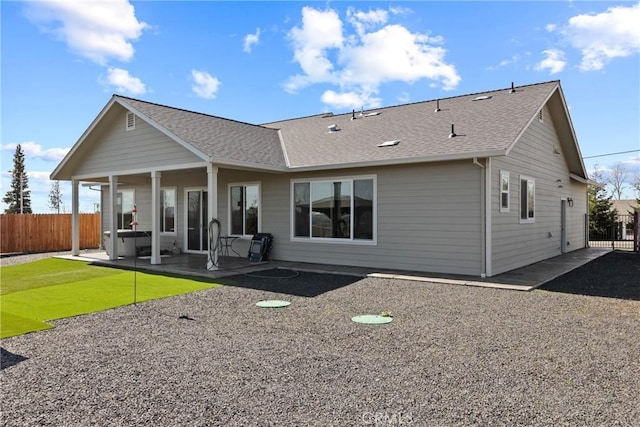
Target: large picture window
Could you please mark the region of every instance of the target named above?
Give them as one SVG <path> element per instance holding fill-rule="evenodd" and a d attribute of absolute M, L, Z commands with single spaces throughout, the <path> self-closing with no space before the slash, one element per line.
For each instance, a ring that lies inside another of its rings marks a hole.
<path fill-rule="evenodd" d="M 132 227 L 131 223 L 133 220 L 133 213 L 132 213 L 135 203 L 134 190 L 133 189 L 129 190 L 124 190 L 118 191 L 117 196 L 117 229 L 131 229 Z"/>
<path fill-rule="evenodd" d="M 230 210 L 230 235 L 242 236 L 247 235 L 253 235 L 259 232 L 260 196 L 260 186 L 255 182 L 250 184 L 234 184 L 229 186 Z"/>
<path fill-rule="evenodd" d="M 375 201 L 374 178 L 358 178 L 354 179 L 299 181 L 293 183 L 293 238 L 354 240 L 374 240 L 374 217 Z"/>
<path fill-rule="evenodd" d="M 520 180 L 520 218 L 521 222 L 533 222 L 535 219 L 535 179 L 521 175 Z"/>
<path fill-rule="evenodd" d="M 176 188 L 162 188 L 160 191 L 160 232 L 165 233 L 175 233 L 175 226 L 176 220 L 175 216 L 176 208 Z"/>

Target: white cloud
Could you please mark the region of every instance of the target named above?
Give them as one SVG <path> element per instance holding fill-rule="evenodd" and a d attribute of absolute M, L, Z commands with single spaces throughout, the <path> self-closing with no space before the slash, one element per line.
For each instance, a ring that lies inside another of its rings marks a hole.
<path fill-rule="evenodd" d="M 244 52 L 249 53 L 251 53 L 252 49 L 254 45 L 259 43 L 261 31 L 260 28 L 257 28 L 255 33 L 253 34 L 247 34 L 244 38 L 244 44 L 243 48 Z"/>
<path fill-rule="evenodd" d="M 196 70 L 192 70 L 191 73 L 192 78 L 194 81 L 192 88 L 193 92 L 198 96 L 207 99 L 211 99 L 215 98 L 219 87 L 221 83 L 216 77 L 211 76 L 208 72 Z"/>
<path fill-rule="evenodd" d="M 40 159 L 45 161 L 58 162 L 62 160 L 69 150 L 69 148 L 57 148 L 43 149 L 42 145 L 29 141 L 20 144 L 26 158 L 36 159 Z M 1 150 L 14 152 L 18 144 L 7 144 L 1 146 Z"/>
<path fill-rule="evenodd" d="M 617 6 L 609 8 L 604 12 L 596 14 L 584 14 L 575 16 L 569 19 L 568 24 L 559 30 L 570 46 L 581 51 L 582 59 L 579 67 L 582 71 L 601 70 L 607 63 L 616 58 L 631 56 L 640 53 L 640 3 L 630 6 Z"/>
<path fill-rule="evenodd" d="M 362 36 L 367 29 L 375 28 L 376 26 L 384 24 L 388 21 L 388 11 L 381 9 L 371 10 L 367 12 L 359 11 L 351 7 L 347 11 L 347 16 L 349 21 L 355 28 L 358 35 Z"/>
<path fill-rule="evenodd" d="M 332 90 L 326 90 L 321 97 L 322 102 L 333 107 L 340 109 L 356 108 L 358 106 L 369 109 L 380 107 L 382 99 L 373 97 L 371 93 L 363 92 L 345 92 L 339 93 Z"/>
<path fill-rule="evenodd" d="M 294 59 L 301 67 L 302 74 L 291 76 L 285 84 L 285 89 L 291 93 L 313 84 L 331 84 L 339 87 L 340 91 L 326 90 L 322 97 L 323 102 L 339 108 L 357 108 L 363 105 L 377 106 L 381 99 L 372 97 L 378 93 L 380 84 L 393 81 L 402 81 L 410 84 L 425 79 L 437 82 L 445 90 L 455 89 L 461 79 L 455 67 L 445 61 L 446 50 L 441 46 L 443 39 L 420 33 L 413 33 L 403 26 L 389 23 L 389 11 L 378 9 L 362 12 L 350 7 L 347 12 L 347 21 L 356 31 L 350 33 L 344 29 L 342 21 L 335 10 L 328 9 L 324 11 L 305 6 L 302 10 L 302 26 L 291 29 L 289 36 L 293 43 Z M 408 13 L 405 9 L 397 10 L 390 10 L 391 14 Z M 350 100 L 358 104 L 347 105 Z"/>
<path fill-rule="evenodd" d="M 30 2 L 27 12 L 28 17 L 44 31 L 53 34 L 67 44 L 72 51 L 101 65 L 105 65 L 109 59 L 115 59 L 121 61 L 128 61 L 134 56 L 134 49 L 131 43 L 139 38 L 144 30 L 150 28 L 147 24 L 138 20 L 133 6 L 126 0 L 97 1 L 93 0 L 49 0 Z"/>
<path fill-rule="evenodd" d="M 107 76 L 103 83 L 113 86 L 117 92 L 126 93 L 137 95 L 144 94 L 146 93 L 146 89 L 145 85 L 139 78 L 131 76 L 128 71 L 123 69 L 110 67 L 107 71 Z"/>
<path fill-rule="evenodd" d="M 547 49 L 542 52 L 545 57 L 542 61 L 537 64 L 534 69 L 540 71 L 548 70 L 550 74 L 556 74 L 562 71 L 565 67 L 567 63 L 565 57 L 564 52 L 558 49 Z"/>

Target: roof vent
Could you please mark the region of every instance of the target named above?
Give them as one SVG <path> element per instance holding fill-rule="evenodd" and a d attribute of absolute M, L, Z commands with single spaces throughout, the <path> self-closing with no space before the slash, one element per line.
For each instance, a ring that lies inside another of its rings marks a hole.
<path fill-rule="evenodd" d="M 370 117 L 377 116 L 381 114 L 381 112 L 370 112 L 365 115 L 365 117 Z"/>
<path fill-rule="evenodd" d="M 457 136 L 454 130 L 454 124 L 452 124 L 451 127 L 451 132 L 448 137 L 449 138 L 453 138 Z"/>
<path fill-rule="evenodd" d="M 329 132 L 330 133 L 337 132 L 339 130 L 337 126 L 337 124 L 333 124 L 328 126 Z"/>
<path fill-rule="evenodd" d="M 327 112 L 322 115 L 322 118 L 328 118 L 333 116 L 334 114 L 331 112 Z"/>
<path fill-rule="evenodd" d="M 483 96 L 479 96 L 471 100 L 474 101 L 478 101 L 491 99 L 493 97 L 490 95 L 487 95 Z"/>
<path fill-rule="evenodd" d="M 510 88 L 509 93 L 515 93 L 516 91 L 514 87 L 514 82 L 511 82 L 511 90 Z"/>
<path fill-rule="evenodd" d="M 352 112 L 352 116 L 351 120 L 355 120 L 356 118 L 355 113 L 355 109 L 353 109 Z"/>
<path fill-rule="evenodd" d="M 439 98 L 436 102 L 436 110 L 435 108 L 434 112 L 437 112 L 441 111 L 439 104 Z"/>
<path fill-rule="evenodd" d="M 391 141 L 386 141 L 377 145 L 377 147 L 386 147 L 398 145 L 400 142 L 400 140 L 389 140 Z"/>

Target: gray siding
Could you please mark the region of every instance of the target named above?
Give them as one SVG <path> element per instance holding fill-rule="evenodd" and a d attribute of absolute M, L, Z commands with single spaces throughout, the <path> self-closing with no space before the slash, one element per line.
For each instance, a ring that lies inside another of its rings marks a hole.
<path fill-rule="evenodd" d="M 573 198 L 575 206 L 567 208 L 567 239 L 569 243 L 567 250 L 571 251 L 585 246 L 584 229 L 586 206 L 586 186 L 570 179 L 569 172 L 549 110 L 545 107 L 543 111 L 543 123 L 535 119 L 514 147 L 508 156 L 494 159 L 492 163 L 492 241 L 493 275 L 561 254 L 561 198 Z M 535 223 L 520 223 L 520 179 L 523 175 L 535 179 Z M 500 203 L 499 178 L 501 170 L 510 171 L 510 213 L 501 213 L 499 209 Z"/>
<path fill-rule="evenodd" d="M 87 176 L 103 176 L 120 171 L 146 169 L 165 166 L 173 166 L 203 161 L 199 157 L 137 117 L 134 130 L 126 131 L 125 124 L 126 110 L 122 107 L 113 109 L 100 125 L 96 136 L 100 143 L 92 144 L 90 149 L 85 148 L 82 160 L 74 171 L 74 175 Z"/>
<path fill-rule="evenodd" d="M 228 234 L 228 183 L 261 182 L 261 231 L 274 234 L 273 259 L 283 260 L 408 270 L 479 275 L 482 271 L 482 253 L 481 170 L 470 161 L 367 169 L 344 170 L 335 175 L 328 173 L 276 174 L 220 169 L 218 176 L 218 216 L 223 226 L 223 234 Z M 375 245 L 367 244 L 292 241 L 290 224 L 291 212 L 291 180 L 311 178 L 346 178 L 374 174 L 377 178 L 377 241 Z M 184 247 L 185 212 L 184 201 L 186 187 L 206 187 L 206 173 L 205 168 L 184 173 L 162 173 L 161 187 L 177 186 L 177 236 L 162 235 L 162 249 L 169 249 L 175 239 L 179 247 Z M 150 228 L 150 189 L 148 183 L 136 187 L 135 197 L 139 212 L 139 230 Z M 248 249 L 248 238 L 234 241 L 234 249 L 244 256 Z M 108 208 L 104 217 L 105 228 L 108 228 Z"/>

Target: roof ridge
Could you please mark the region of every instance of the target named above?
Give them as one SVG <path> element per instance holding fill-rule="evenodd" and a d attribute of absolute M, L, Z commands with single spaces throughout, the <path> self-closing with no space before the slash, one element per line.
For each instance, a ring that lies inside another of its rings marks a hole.
<path fill-rule="evenodd" d="M 407 106 L 433 102 L 438 101 L 443 101 L 453 99 L 478 95 L 506 90 L 510 90 L 511 86 L 508 87 L 462 94 L 443 98 L 437 98 L 400 104 L 391 105 L 375 108 L 371 108 L 364 111 L 376 111 Z M 296 117 L 268 122 L 261 125 L 265 127 L 277 123 L 288 122 L 296 120 L 302 120 L 314 117 L 327 115 L 329 113 L 321 113 L 300 117 Z M 518 86 L 514 86 L 515 89 L 555 83 L 560 83 L 560 80 L 551 80 L 549 81 L 533 83 Z M 326 117 L 328 118 L 354 114 L 352 112 L 344 112 L 346 113 L 332 114 Z"/>
<path fill-rule="evenodd" d="M 113 94 L 113 97 L 128 100 L 139 102 L 155 106 L 169 109 L 187 113 L 194 114 L 216 119 L 225 120 L 230 122 L 234 122 L 239 124 L 252 126 L 257 127 L 268 130 L 274 130 L 274 129 L 262 125 L 246 122 L 225 117 L 223 117 L 187 109 L 175 107 L 163 104 L 152 102 L 130 97 L 125 96 L 117 94 Z"/>

